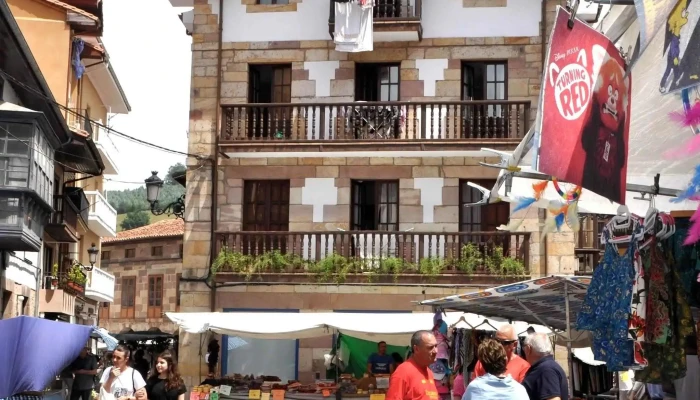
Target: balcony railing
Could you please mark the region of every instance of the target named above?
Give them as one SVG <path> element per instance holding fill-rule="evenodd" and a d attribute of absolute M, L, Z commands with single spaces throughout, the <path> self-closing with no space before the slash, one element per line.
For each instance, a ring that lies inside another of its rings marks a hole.
<path fill-rule="evenodd" d="M 116 235 L 117 221 L 117 212 L 108 202 L 106 198 L 98 191 L 89 191 L 85 193 L 89 203 L 89 216 L 88 225 L 90 229 L 101 237 L 113 237 Z"/>
<path fill-rule="evenodd" d="M 230 142 L 241 141 L 289 141 L 293 142 L 392 141 L 406 142 L 421 141 L 445 141 L 499 139 L 517 139 L 523 137 L 529 127 L 530 115 L 530 101 L 452 101 L 448 102 L 381 102 L 327 103 L 245 104 L 222 106 L 224 121 L 221 140 Z"/>
<path fill-rule="evenodd" d="M 422 0 L 375 0 L 375 4 L 373 8 L 373 18 L 374 22 L 405 20 L 420 20 L 422 13 Z M 329 23 L 333 24 L 335 21 L 335 0 L 330 0 L 330 6 Z"/>
<path fill-rule="evenodd" d="M 87 297 L 99 302 L 112 302 L 114 299 L 115 281 L 115 277 L 111 274 L 95 266 L 93 270 L 88 272 L 88 282 L 86 287 L 85 294 Z"/>
<path fill-rule="evenodd" d="M 437 275 L 453 274 L 470 275 L 493 275 L 520 276 L 529 274 L 529 233 L 479 232 L 436 233 L 356 231 L 335 232 L 230 232 L 217 234 L 218 257 L 214 267 L 220 272 L 246 274 L 257 273 L 280 274 L 308 274 L 328 267 L 329 262 L 343 264 L 344 274 L 350 274 Z"/>
<path fill-rule="evenodd" d="M 375 0 L 373 10 L 373 23 L 375 31 L 386 32 L 416 31 L 418 33 L 415 39 L 419 41 L 422 37 L 421 17 L 422 19 L 422 0 Z M 329 14 L 329 30 L 332 37 L 334 33 L 335 19 L 335 0 L 329 0 L 330 5 Z"/>
<path fill-rule="evenodd" d="M 68 125 L 71 129 L 85 132 L 91 137 L 95 129 L 92 122 L 91 122 L 86 109 L 70 108 L 69 111 L 66 111 L 66 121 Z"/>

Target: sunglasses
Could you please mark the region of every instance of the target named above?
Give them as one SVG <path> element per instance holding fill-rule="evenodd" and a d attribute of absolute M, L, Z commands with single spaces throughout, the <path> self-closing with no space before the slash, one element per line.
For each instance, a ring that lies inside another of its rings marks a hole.
<path fill-rule="evenodd" d="M 510 345 L 516 343 L 516 340 L 502 340 L 498 339 L 497 341 L 503 345 Z"/>

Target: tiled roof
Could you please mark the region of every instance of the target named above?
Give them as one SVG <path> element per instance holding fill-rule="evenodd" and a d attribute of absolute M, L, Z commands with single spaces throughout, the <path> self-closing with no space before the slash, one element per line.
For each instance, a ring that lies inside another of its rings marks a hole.
<path fill-rule="evenodd" d="M 183 235 L 184 233 L 184 220 L 177 218 L 179 219 L 172 219 L 162 220 L 152 224 L 130 230 L 118 232 L 116 237 L 103 238 L 101 242 L 105 243 L 122 242 L 126 241 L 160 237 L 169 237 Z"/>

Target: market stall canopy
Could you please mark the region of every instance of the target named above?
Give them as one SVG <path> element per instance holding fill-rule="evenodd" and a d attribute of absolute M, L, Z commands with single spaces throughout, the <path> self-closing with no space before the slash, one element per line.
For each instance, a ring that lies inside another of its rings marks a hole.
<path fill-rule="evenodd" d="M 566 312 L 566 301 L 565 290 L 569 294 L 568 298 L 571 318 L 573 322 L 585 297 L 587 288 L 591 281 L 591 277 L 561 276 L 552 276 L 544 278 L 529 280 L 497 287 L 483 291 L 449 296 L 431 300 L 421 301 L 421 305 L 442 307 L 444 309 L 464 311 L 486 316 L 492 316 L 544 325 L 558 330 L 565 331 L 567 327 Z"/>
<path fill-rule="evenodd" d="M 405 345 L 410 342 L 410 337 L 415 331 L 432 328 L 434 313 L 421 312 L 417 313 L 346 313 L 342 312 L 314 313 L 276 313 L 218 312 L 216 313 L 166 313 L 167 317 L 188 333 L 201 333 L 210 330 L 216 333 L 233 336 L 266 339 L 299 339 L 329 335 L 338 332 L 361 339 L 375 341 L 382 340 L 394 345 Z M 494 330 L 507 323 L 507 319 L 497 318 L 488 318 L 488 324 L 485 317 L 473 314 L 452 311 L 443 318 L 449 326 L 458 322 L 463 315 L 466 322 L 461 322 L 456 326 L 465 328 L 474 327 L 484 330 Z M 525 332 L 529 324 L 525 322 L 517 322 L 516 332 Z M 550 333 L 549 329 L 535 324 L 536 332 Z"/>
<path fill-rule="evenodd" d="M 171 339 L 177 336 L 170 333 L 164 332 L 157 328 L 152 328 L 146 331 L 134 331 L 129 328 L 123 330 L 119 333 L 112 336 L 119 341 L 142 341 L 158 339 Z"/>
<path fill-rule="evenodd" d="M 91 338 L 97 339 L 101 339 L 104 343 L 104 348 L 107 348 L 107 350 L 112 351 L 118 346 L 118 339 L 114 338 L 107 330 L 103 328 L 99 328 L 95 327 L 90 335 Z"/>
<path fill-rule="evenodd" d="M 43 391 L 49 383 L 68 365 L 77 358 L 80 351 L 86 344 L 94 327 L 67 323 L 26 316 L 0 320 L 0 353 L 3 365 L 0 369 L 0 399 L 24 392 L 37 391 Z"/>

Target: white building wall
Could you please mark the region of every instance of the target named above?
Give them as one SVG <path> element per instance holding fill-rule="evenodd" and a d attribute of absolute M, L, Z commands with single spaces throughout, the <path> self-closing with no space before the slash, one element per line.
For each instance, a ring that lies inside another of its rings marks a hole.
<path fill-rule="evenodd" d="M 507 7 L 464 7 L 463 0 L 423 0 L 422 24 L 425 38 L 486 37 L 519 37 L 536 36 L 540 35 L 541 0 L 508 0 Z M 329 0 L 303 0 L 297 4 L 297 12 L 262 12 L 248 13 L 244 4 L 239 0 L 224 0 L 224 17 L 223 42 L 301 41 L 330 40 L 328 28 Z M 209 0 L 214 13 L 218 14 L 218 0 Z"/>

